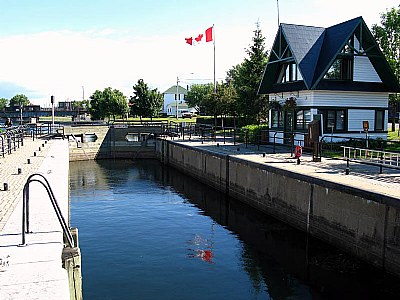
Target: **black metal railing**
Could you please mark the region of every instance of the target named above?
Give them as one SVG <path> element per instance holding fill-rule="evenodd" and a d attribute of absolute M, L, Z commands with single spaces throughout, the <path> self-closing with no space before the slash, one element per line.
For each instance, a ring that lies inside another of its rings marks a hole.
<path fill-rule="evenodd" d="M 48 181 L 42 174 L 36 173 L 29 176 L 24 186 L 23 191 L 23 197 L 22 220 L 22 242 L 20 246 L 26 246 L 26 233 L 30 233 L 29 228 L 29 214 L 30 196 L 29 189 L 30 183 L 35 182 L 40 182 L 46 190 L 59 222 L 62 228 L 64 236 L 72 249 L 74 246 L 74 242 L 71 231 L 66 222 L 63 216 L 60 208 L 55 198 L 54 194 Z"/>
<path fill-rule="evenodd" d="M 18 148 L 24 144 L 25 126 L 19 126 L 15 127 L 12 127 L 2 128 L 3 132 L 0 132 L 1 147 L 0 149 L 2 157 L 5 157 L 5 154 L 10 154 Z"/>

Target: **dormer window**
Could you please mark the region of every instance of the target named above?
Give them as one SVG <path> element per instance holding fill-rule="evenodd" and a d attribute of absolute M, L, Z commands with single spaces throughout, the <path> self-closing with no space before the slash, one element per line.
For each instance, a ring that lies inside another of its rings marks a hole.
<path fill-rule="evenodd" d="M 353 80 L 353 59 L 349 57 L 344 57 L 342 58 L 337 58 L 332 65 L 324 77 L 324 79 L 335 80 L 349 80 L 349 81 Z"/>
<path fill-rule="evenodd" d="M 282 65 L 281 70 L 278 77 L 277 83 L 282 83 L 298 81 L 303 79 L 299 70 L 296 64 L 294 63 L 287 63 Z"/>

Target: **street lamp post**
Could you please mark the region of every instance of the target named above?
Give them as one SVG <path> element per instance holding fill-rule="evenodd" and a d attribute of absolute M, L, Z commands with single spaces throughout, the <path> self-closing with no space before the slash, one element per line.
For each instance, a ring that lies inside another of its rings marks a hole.
<path fill-rule="evenodd" d="M 54 125 L 55 127 L 54 121 L 55 117 L 54 116 L 54 96 L 51 96 L 52 113 L 52 133 L 54 133 Z"/>

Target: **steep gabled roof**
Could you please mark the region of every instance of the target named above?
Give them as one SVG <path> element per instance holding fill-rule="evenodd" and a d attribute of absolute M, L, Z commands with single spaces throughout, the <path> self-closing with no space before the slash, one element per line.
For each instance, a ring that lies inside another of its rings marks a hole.
<path fill-rule="evenodd" d="M 333 26 L 326 29 L 320 53 L 314 75 L 313 82 L 311 89 L 315 88 L 316 86 L 329 69 L 333 63 L 337 56 L 341 51 L 354 33 L 357 27 L 363 19 L 359 17 Z"/>
<path fill-rule="evenodd" d="M 305 82 L 307 88 L 311 87 L 315 67 L 322 43 L 325 28 L 288 24 L 281 24 L 282 33 L 286 39 L 293 54 L 296 64 L 297 64 Z"/>
<path fill-rule="evenodd" d="M 163 93 L 164 94 L 176 94 L 177 92 L 177 85 L 173 85 L 175 86 L 172 86 Z M 184 88 L 179 85 L 178 86 L 178 94 L 182 94 L 187 95 L 188 91 L 188 90 Z"/>
<path fill-rule="evenodd" d="M 265 94 L 272 92 L 305 89 L 316 89 L 321 86 L 321 81 L 336 59 L 354 34 L 362 46 L 358 49 L 353 49 L 354 54 L 368 57 L 383 83 L 378 89 L 390 92 L 400 92 L 400 86 L 385 58 L 371 33 L 365 23 L 361 16 L 348 21 L 326 28 L 288 24 L 281 24 L 275 39 L 258 93 Z M 276 84 L 276 80 L 282 64 L 293 60 L 297 65 L 300 72 L 303 78 L 303 82 L 293 82 L 280 84 Z M 376 88 L 376 83 L 370 85 Z"/>

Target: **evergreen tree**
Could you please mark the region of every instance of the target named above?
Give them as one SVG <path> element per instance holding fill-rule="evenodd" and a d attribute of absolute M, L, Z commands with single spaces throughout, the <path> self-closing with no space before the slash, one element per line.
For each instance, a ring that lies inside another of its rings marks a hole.
<path fill-rule="evenodd" d="M 258 88 L 261 81 L 266 64 L 267 63 L 268 53 L 265 49 L 265 39 L 262 34 L 259 24 L 257 22 L 253 38 L 252 37 L 253 44 L 249 46 L 249 49 L 246 49 L 246 54 L 248 55 L 241 64 L 238 64 L 228 71 L 226 81 L 232 84 L 236 91 L 237 95 L 237 107 L 238 113 L 244 116 L 248 123 L 260 122 L 266 115 L 268 101 L 266 96 L 257 94 Z"/>
<path fill-rule="evenodd" d="M 163 103 L 163 97 L 161 93 L 159 93 L 157 89 L 150 90 L 147 84 L 142 80 L 144 79 L 139 79 L 136 85 L 133 86 L 134 94 L 130 99 L 130 111 L 132 115 L 138 115 L 142 120 L 142 117 L 148 117 L 152 118 L 158 115 L 162 109 Z"/>

